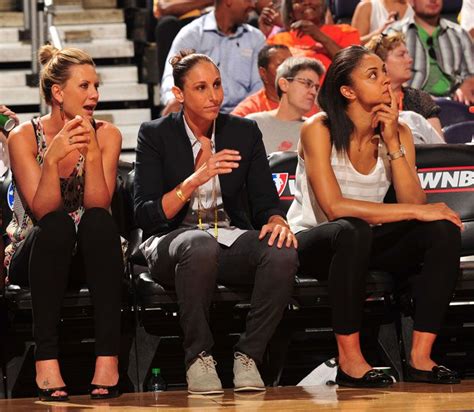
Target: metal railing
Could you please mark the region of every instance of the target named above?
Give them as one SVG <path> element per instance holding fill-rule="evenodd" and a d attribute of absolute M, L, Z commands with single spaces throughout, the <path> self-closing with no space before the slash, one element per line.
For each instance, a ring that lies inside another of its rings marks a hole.
<path fill-rule="evenodd" d="M 31 75 L 27 76 L 27 84 L 30 86 L 37 86 L 38 82 L 40 69 L 37 54 L 39 47 L 43 45 L 48 41 L 55 47 L 59 49 L 63 47 L 62 41 L 56 26 L 54 24 L 54 19 L 55 11 L 54 0 L 23 0 L 24 24 L 25 32 L 31 41 Z M 47 110 L 47 104 L 40 98 L 40 115 L 46 114 Z"/>

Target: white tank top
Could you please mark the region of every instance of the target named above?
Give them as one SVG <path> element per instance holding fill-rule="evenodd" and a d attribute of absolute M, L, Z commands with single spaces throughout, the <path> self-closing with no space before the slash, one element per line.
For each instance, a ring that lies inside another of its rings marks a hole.
<path fill-rule="evenodd" d="M 391 168 L 385 144 L 381 142 L 378 147 L 378 155 L 376 164 L 371 172 L 366 175 L 359 172 L 354 168 L 345 151 L 338 153 L 333 146 L 331 154 L 331 165 L 343 196 L 345 198 L 373 202 L 378 203 L 382 203 L 387 192 L 391 184 Z M 287 215 L 288 221 L 293 232 L 296 233 L 302 230 L 309 229 L 320 223 L 328 221 L 328 219 L 318 203 L 306 175 L 304 159 L 298 156 L 298 162 L 296 171 L 295 196 Z"/>
<path fill-rule="evenodd" d="M 388 17 L 389 13 L 383 4 L 382 0 L 371 0 L 372 7 L 371 11 L 370 28 L 369 33 L 374 31 L 381 27 L 384 24 Z M 399 20 L 409 17 L 411 17 L 415 14 L 410 4 L 408 4 L 408 7 L 405 12 L 404 16 L 399 16 Z"/>

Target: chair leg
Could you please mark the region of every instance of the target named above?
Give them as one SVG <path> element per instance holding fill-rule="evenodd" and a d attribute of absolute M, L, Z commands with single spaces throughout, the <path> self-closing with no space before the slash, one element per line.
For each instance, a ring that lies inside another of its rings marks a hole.
<path fill-rule="evenodd" d="M 279 385 L 280 380 L 286 360 L 287 355 L 292 333 L 289 329 L 281 330 L 279 328 L 269 342 L 262 367 L 264 377 L 264 381 L 266 385 L 275 387 Z"/>
<path fill-rule="evenodd" d="M 396 329 L 395 323 L 394 322 L 385 324 L 380 325 L 378 335 L 378 342 L 383 352 L 385 359 L 390 365 L 393 369 L 396 374 L 395 378 L 399 381 L 403 381 L 403 372 L 402 361 L 400 353 L 400 349 L 398 335 Z"/>
<path fill-rule="evenodd" d="M 30 351 L 34 346 L 34 342 L 25 342 L 24 352 L 19 356 L 14 356 L 11 360 L 7 362 L 5 373 L 6 377 L 6 393 L 8 398 L 12 398 L 12 393 L 15 385 L 22 369 L 26 359 Z"/>
<path fill-rule="evenodd" d="M 151 363 L 155 355 L 161 339 L 159 336 L 148 334 L 143 326 L 138 326 L 136 329 L 135 344 L 134 342 L 135 349 L 132 353 L 133 358 L 130 363 L 129 372 L 129 376 L 137 376 L 136 386 L 139 392 L 143 392 L 145 390 L 144 385 L 146 375 L 151 366 Z"/>

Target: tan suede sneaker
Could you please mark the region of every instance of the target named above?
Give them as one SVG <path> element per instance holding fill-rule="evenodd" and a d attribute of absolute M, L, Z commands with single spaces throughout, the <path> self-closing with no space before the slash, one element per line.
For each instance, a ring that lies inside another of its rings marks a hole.
<path fill-rule="evenodd" d="M 215 368 L 216 363 L 211 355 L 207 355 L 205 352 L 201 352 L 196 359 L 187 370 L 186 375 L 188 386 L 188 392 L 192 394 L 218 394 L 223 393 L 222 385 Z"/>
<path fill-rule="evenodd" d="M 265 391 L 266 388 L 255 363 L 253 359 L 243 353 L 235 352 L 234 355 L 234 363 L 233 367 L 234 377 L 234 391 Z"/>

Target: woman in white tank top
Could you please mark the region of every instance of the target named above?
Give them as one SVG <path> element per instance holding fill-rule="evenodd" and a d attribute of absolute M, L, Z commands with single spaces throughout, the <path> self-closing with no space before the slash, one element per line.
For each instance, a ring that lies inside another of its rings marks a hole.
<path fill-rule="evenodd" d="M 414 15 L 413 9 L 407 0 L 367 0 L 359 2 L 355 10 L 351 24 L 353 27 L 357 28 L 360 34 L 362 45 L 370 40 L 372 36 L 380 34 L 386 30 L 394 21 L 403 19 Z"/>
<path fill-rule="evenodd" d="M 461 222 L 458 215 L 444 204 L 428 204 L 416 173 L 413 138 L 407 126 L 398 122 L 398 108 L 382 60 L 361 46 L 353 46 L 338 52 L 328 71 L 318 98 L 319 105 L 325 111 L 309 119 L 302 128 L 296 177 L 296 194 L 288 214 L 290 226 L 297 236 L 301 275 L 320 278 L 328 276 L 333 327 L 339 349 L 339 365 L 336 381 L 339 385 L 358 387 L 381 387 L 390 385 L 393 381 L 385 375 L 372 369 L 363 356 L 360 348 L 359 333 L 365 296 L 365 283 L 369 268 L 411 274 L 408 269 L 424 265 L 414 295 L 416 306 L 414 321 L 413 345 L 406 373 L 408 380 L 438 383 L 459 383 L 456 373 L 435 363 L 431 358 L 431 348 L 441 325 L 455 285 L 459 260 Z M 394 187 L 398 203 L 382 203 L 391 183 Z"/>

